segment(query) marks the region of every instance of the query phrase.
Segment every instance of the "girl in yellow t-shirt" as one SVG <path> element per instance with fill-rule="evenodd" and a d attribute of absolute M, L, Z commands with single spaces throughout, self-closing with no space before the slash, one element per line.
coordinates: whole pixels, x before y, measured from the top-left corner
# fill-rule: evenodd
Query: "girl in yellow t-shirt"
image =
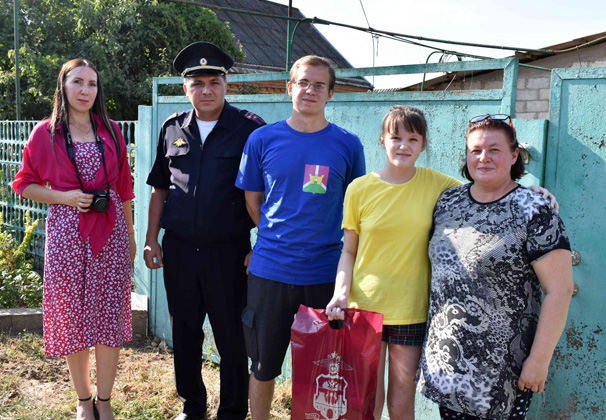
<path fill-rule="evenodd" d="M 343 224 L 345 230 L 343 251 L 339 262 L 334 295 L 327 307 L 327 313 L 330 319 L 343 318 L 341 309 L 348 306 L 382 313 L 384 317 L 383 338 L 377 388 L 375 419 L 380 419 L 385 398 L 384 378 L 386 351 L 389 347 L 388 393 L 387 397 L 390 419 L 414 419 L 415 374 L 418 366 L 427 319 L 429 287 L 431 271 L 427 251 L 434 207 L 440 194 L 446 189 L 461 184 L 458 180 L 429 168 L 415 167 L 415 163 L 427 144 L 427 124 L 423 112 L 413 107 L 395 105 L 384 118 L 380 142 L 386 153 L 386 163 L 384 168 L 356 179 L 348 187 L 345 198 Z"/>

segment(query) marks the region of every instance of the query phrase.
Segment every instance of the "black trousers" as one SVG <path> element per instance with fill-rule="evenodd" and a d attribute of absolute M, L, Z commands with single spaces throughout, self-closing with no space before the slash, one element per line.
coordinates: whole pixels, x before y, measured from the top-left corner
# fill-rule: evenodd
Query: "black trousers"
<path fill-rule="evenodd" d="M 218 412 L 218 420 L 245 420 L 248 404 L 248 362 L 242 328 L 241 315 L 246 303 L 247 278 L 243 264 L 246 255 L 250 249 L 249 238 L 243 238 L 236 241 L 215 244 L 211 247 L 195 248 L 184 243 L 167 231 L 163 240 L 164 279 L 173 334 L 174 363 L 177 392 L 184 403 L 183 411 L 188 414 L 205 415 L 207 397 L 201 374 L 204 318 L 208 315 L 221 361 L 220 366 L 220 404 Z"/>

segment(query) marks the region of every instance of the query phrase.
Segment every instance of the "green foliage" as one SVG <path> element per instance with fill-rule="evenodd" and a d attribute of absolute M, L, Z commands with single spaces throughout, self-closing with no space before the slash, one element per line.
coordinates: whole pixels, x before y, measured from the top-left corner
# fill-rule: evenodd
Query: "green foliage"
<path fill-rule="evenodd" d="M 256 83 L 251 83 L 243 82 L 240 88 L 238 93 L 243 95 L 250 94 L 256 94 L 260 93 L 261 89 L 261 84 Z"/>
<path fill-rule="evenodd" d="M 27 307 L 40 307 L 42 302 L 42 280 L 40 275 L 33 270 L 32 261 L 27 258 L 27 251 L 32 243 L 38 220 L 32 222 L 29 210 L 25 215 L 25 236 L 20 245 L 11 234 L 2 230 L 2 217 L 0 213 L 0 308 Z"/>
<path fill-rule="evenodd" d="M 111 119 L 120 120 L 133 120 L 137 118 L 137 106 L 150 104 L 152 77 L 174 74 L 172 61 L 178 52 L 190 43 L 202 40 L 212 42 L 222 47 L 238 61 L 244 61 L 244 53 L 236 45 L 228 24 L 219 21 L 213 11 L 199 6 L 155 0 L 19 0 L 19 22 L 22 119 L 40 119 L 50 114 L 52 98 L 61 64 L 70 59 L 80 57 L 90 59 L 98 68 L 104 87 Z M 13 7 L 14 0 L 0 0 L 0 120 L 15 118 Z"/>
<path fill-rule="evenodd" d="M 5 173 L 1 168 L 0 170 L 0 201 L 5 202 L 10 202 L 11 200 L 11 196 L 8 191 L 9 189 L 9 181 L 6 176 L 5 178 Z"/>

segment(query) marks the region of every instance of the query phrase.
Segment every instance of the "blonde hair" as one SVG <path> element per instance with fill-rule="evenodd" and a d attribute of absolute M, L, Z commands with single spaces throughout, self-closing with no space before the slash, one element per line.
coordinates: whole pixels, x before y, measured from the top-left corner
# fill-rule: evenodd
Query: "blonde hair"
<path fill-rule="evenodd" d="M 309 66 L 314 67 L 323 66 L 327 68 L 329 72 L 329 80 L 328 87 L 330 91 L 334 90 L 336 82 L 336 75 L 335 71 L 336 67 L 333 61 L 327 58 L 314 55 L 307 55 L 297 60 L 293 65 L 290 71 L 290 82 L 293 83 L 297 81 L 295 80 L 299 67 L 304 66 Z"/>

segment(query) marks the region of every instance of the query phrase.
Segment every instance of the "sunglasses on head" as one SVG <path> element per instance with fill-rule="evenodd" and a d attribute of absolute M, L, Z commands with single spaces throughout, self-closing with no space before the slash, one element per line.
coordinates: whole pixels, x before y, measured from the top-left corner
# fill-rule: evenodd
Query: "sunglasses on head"
<path fill-rule="evenodd" d="M 509 115 L 503 114 L 484 114 L 486 115 L 482 115 L 474 117 L 469 120 L 469 126 L 476 123 L 489 119 L 497 121 L 505 121 L 509 120 L 510 122 L 511 127 L 513 128 L 513 123 L 512 119 Z"/>

